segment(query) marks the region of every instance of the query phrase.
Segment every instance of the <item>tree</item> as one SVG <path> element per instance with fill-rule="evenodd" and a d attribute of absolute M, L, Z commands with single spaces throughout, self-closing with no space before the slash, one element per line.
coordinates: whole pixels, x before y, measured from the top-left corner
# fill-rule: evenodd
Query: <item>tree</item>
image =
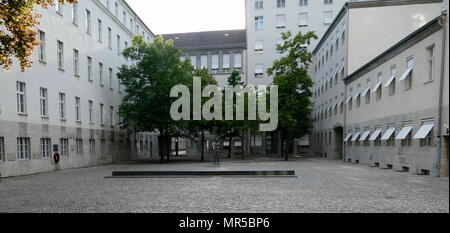
<path fill-rule="evenodd" d="M 164 159 L 165 154 L 169 160 L 170 148 L 170 140 L 173 135 L 180 136 L 186 127 L 187 121 L 176 121 L 171 118 L 170 111 L 171 105 L 177 99 L 170 97 L 171 88 L 180 84 L 188 86 L 192 85 L 192 72 L 193 68 L 188 61 L 182 62 L 180 58 L 182 54 L 173 44 L 172 40 L 165 41 L 162 37 L 155 38 L 152 42 L 146 43 L 141 35 L 133 38 L 132 46 L 123 51 L 123 55 L 128 62 L 129 60 L 129 65 L 123 65 L 119 70 L 118 76 L 126 90 L 126 95 L 120 108 L 120 113 L 124 120 L 124 126 L 136 131 L 159 132 L 160 151 L 161 163 Z"/>
<path fill-rule="evenodd" d="M 311 117 L 312 103 L 310 99 L 312 96 L 311 88 L 313 83 L 311 79 L 308 75 L 309 64 L 312 60 L 312 54 L 305 49 L 305 45 L 309 45 L 312 39 L 317 39 L 317 36 L 312 32 L 307 32 L 305 35 L 300 32 L 296 35 L 292 36 L 291 32 L 282 33 L 283 45 L 278 45 L 278 50 L 287 55 L 279 59 L 274 61 L 273 66 L 268 69 L 268 74 L 274 77 L 274 85 L 278 85 L 279 93 L 279 103 L 284 103 L 279 105 L 279 119 L 277 132 L 281 133 L 282 148 L 282 152 L 285 156 L 285 160 L 288 160 L 288 143 L 295 138 L 302 137 L 311 131 L 313 121 Z"/>
<path fill-rule="evenodd" d="M 50 6 L 54 6 L 55 0 L 2 0 L 0 3 L 0 28 L 3 28 L 0 31 L 0 66 L 7 70 L 11 68 L 14 57 L 18 59 L 20 66 L 22 72 L 27 68 L 31 67 L 32 63 L 30 56 L 37 45 L 39 45 L 35 28 L 39 23 L 38 19 L 42 16 L 33 12 L 36 6 L 40 6 L 46 9 Z M 77 2 L 77 0 L 58 0 L 59 3 L 64 4 Z"/>

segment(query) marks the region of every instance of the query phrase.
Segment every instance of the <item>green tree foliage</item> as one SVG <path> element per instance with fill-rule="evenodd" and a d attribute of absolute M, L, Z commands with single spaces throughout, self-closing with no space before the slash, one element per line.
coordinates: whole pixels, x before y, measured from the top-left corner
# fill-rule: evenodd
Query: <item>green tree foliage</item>
<path fill-rule="evenodd" d="M 283 45 L 278 45 L 278 50 L 280 50 L 284 56 L 274 62 L 272 67 L 268 69 L 268 74 L 274 77 L 274 85 L 278 85 L 279 91 L 279 122 L 277 131 L 281 134 L 282 139 L 283 151 L 286 160 L 288 160 L 288 155 L 287 148 L 288 142 L 296 138 L 302 137 L 309 133 L 312 129 L 313 121 L 311 117 L 312 105 L 311 99 L 312 95 L 311 88 L 313 83 L 311 79 L 308 75 L 308 71 L 309 65 L 312 60 L 312 54 L 306 50 L 304 46 L 310 44 L 311 39 L 317 39 L 317 36 L 312 32 L 307 32 L 305 35 L 300 32 L 294 36 L 290 32 L 282 33 Z"/>
<path fill-rule="evenodd" d="M 31 67 L 32 63 L 30 56 L 37 45 L 39 45 L 35 28 L 39 23 L 38 19 L 42 16 L 41 15 L 34 13 L 35 7 L 40 6 L 45 9 L 55 4 L 55 0 L 0 0 L 0 66 L 7 70 L 11 68 L 14 57 L 18 59 L 22 72 L 27 68 Z M 75 0 L 58 0 L 60 4 L 74 3 L 78 2 Z"/>

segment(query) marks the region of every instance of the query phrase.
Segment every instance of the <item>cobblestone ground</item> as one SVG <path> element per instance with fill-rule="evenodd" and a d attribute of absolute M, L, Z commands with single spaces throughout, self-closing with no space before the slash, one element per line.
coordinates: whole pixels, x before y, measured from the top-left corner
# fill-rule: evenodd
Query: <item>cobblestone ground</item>
<path fill-rule="evenodd" d="M 341 162 L 316 159 L 299 159 L 289 162 L 268 160 L 238 162 L 225 162 L 219 169 L 207 163 L 139 164 L 121 164 L 45 173 L 36 175 L 4 179 L 0 183 L 0 212 L 213 212 L 444 212 L 449 213 L 449 179 L 414 175 L 360 165 L 354 165 Z M 289 169 L 296 170 L 297 178 L 232 178 L 220 177 L 198 178 L 106 179 L 113 170 L 215 170 L 213 169 L 238 170 L 262 170 Z"/>

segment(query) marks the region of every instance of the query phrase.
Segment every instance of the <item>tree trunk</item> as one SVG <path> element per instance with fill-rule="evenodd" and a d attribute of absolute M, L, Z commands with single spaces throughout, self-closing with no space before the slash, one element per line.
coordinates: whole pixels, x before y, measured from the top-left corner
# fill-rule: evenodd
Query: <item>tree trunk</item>
<path fill-rule="evenodd" d="M 164 163 L 165 149 L 165 137 L 164 133 L 162 133 L 158 136 L 159 140 L 158 138 L 159 149 L 160 161 L 162 163 Z"/>
<path fill-rule="evenodd" d="M 204 131 L 202 128 L 201 135 L 201 162 L 204 162 Z"/>
<path fill-rule="evenodd" d="M 178 157 L 179 155 L 179 143 L 178 145 L 179 141 L 178 137 L 176 138 L 175 147 L 175 154 L 176 152 L 175 156 Z"/>
<path fill-rule="evenodd" d="M 284 141 L 285 148 L 284 146 L 285 160 L 286 161 L 288 161 L 289 156 L 288 149 L 288 141 L 286 138 Z"/>
<path fill-rule="evenodd" d="M 245 136 L 244 133 L 241 137 L 241 148 L 242 154 L 241 159 L 244 160 L 245 160 L 245 146 L 244 148 L 245 143 L 244 145 L 245 140 Z"/>
<path fill-rule="evenodd" d="M 170 152 L 171 142 L 170 138 L 171 140 L 170 136 L 166 136 L 166 149 L 167 161 L 170 161 Z"/>
<path fill-rule="evenodd" d="M 230 130 L 229 141 L 229 145 L 228 154 L 228 158 L 231 159 L 232 145 L 232 137 L 231 132 Z"/>

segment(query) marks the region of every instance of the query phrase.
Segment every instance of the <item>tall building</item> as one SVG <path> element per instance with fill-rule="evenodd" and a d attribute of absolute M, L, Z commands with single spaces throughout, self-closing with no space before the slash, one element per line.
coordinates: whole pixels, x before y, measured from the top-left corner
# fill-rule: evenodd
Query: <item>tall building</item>
<path fill-rule="evenodd" d="M 120 128 L 119 124 L 121 120 L 118 114 L 119 106 L 125 91 L 116 76 L 120 65 L 127 63 L 121 54 L 122 50 L 131 45 L 132 36 L 141 35 L 149 42 L 155 36 L 124 0 L 91 0 L 72 5 L 58 5 L 49 9 L 36 8 L 37 13 L 41 14 L 40 24 L 36 29 L 41 44 L 32 57 L 34 65 L 23 74 L 16 65 L 11 71 L 0 70 L 0 171 L 2 176 L 15 176 L 47 171 L 108 163 L 122 158 L 130 153 L 131 147 L 127 131 Z M 52 160 L 54 152 L 59 152 L 61 159 L 58 165 Z"/>
<path fill-rule="evenodd" d="M 281 33 L 290 31 L 294 34 L 300 32 L 305 33 L 313 30 L 320 39 L 336 17 L 346 0 L 246 0 L 245 4 L 246 10 L 247 43 L 248 47 L 248 82 L 257 85 L 264 85 L 271 84 L 274 79 L 267 75 L 267 69 L 271 67 L 274 61 L 282 56 L 277 49 L 277 45 L 282 43 L 281 37 Z M 309 48 L 311 51 L 315 46 L 318 41 L 314 40 Z"/>
<path fill-rule="evenodd" d="M 241 72 L 241 77 L 244 82 L 246 81 L 246 51 L 247 47 L 246 42 L 246 29 L 242 30 L 234 30 L 212 31 L 184 33 L 168 34 L 162 35 L 166 41 L 170 39 L 174 41 L 174 45 L 185 54 L 181 57 L 182 60 L 189 59 L 192 65 L 195 69 L 206 69 L 213 75 L 220 86 L 224 86 L 227 84 L 227 80 L 233 70 L 237 70 Z"/>
<path fill-rule="evenodd" d="M 313 51 L 313 62 L 311 66 L 311 75 L 314 81 L 313 91 L 315 124 L 312 136 L 313 150 L 316 155 L 332 158 L 343 158 L 345 151 L 343 145 L 346 130 L 345 125 L 347 111 L 353 107 L 353 100 L 365 94 L 366 80 L 346 90 L 343 80 L 365 64 L 414 31 L 418 29 L 441 14 L 442 0 L 411 0 L 397 1 L 379 0 L 381 1 L 357 2 L 350 2 L 346 3 L 322 37 Z M 391 74 L 385 71 L 383 76 L 375 77 L 370 81 L 374 85 L 383 80 L 383 84 Z"/>

